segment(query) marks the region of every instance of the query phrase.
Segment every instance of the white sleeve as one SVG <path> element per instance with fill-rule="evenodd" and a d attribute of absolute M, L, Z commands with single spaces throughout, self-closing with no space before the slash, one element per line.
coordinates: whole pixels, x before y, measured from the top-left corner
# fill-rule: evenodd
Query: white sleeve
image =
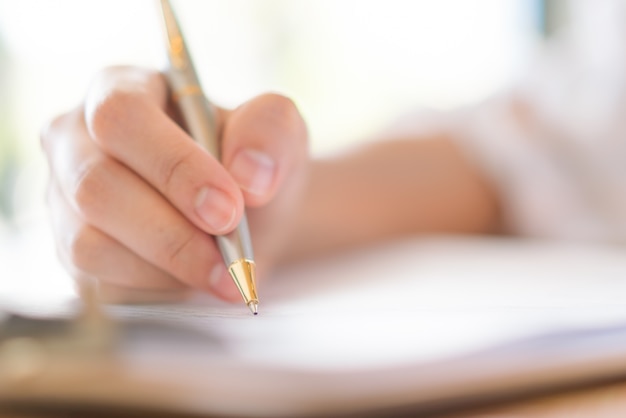
<path fill-rule="evenodd" d="M 619 0 L 598 0 L 593 2 L 577 2 L 579 18 L 570 32 L 547 50 L 527 78 L 514 90 L 471 107 L 447 113 L 424 113 L 412 117 L 410 124 L 421 133 L 428 131 L 446 131 L 489 177 L 500 193 L 505 225 L 510 232 L 522 235 L 555 239 L 568 239 L 626 243 L 626 2 Z"/>
<path fill-rule="evenodd" d="M 586 20 L 578 22 L 569 35 L 550 47 L 530 75 L 516 90 L 473 107 L 453 112 L 441 125 L 448 129 L 464 150 L 481 165 L 499 190 L 502 200 L 506 225 L 512 232 L 528 236 L 626 243 L 626 58 L 626 2 L 606 0 L 598 2 L 580 2 L 581 7 L 604 5 L 593 10 L 606 15 L 601 19 L 588 13 L 580 13 Z"/>
<path fill-rule="evenodd" d="M 446 123 L 451 135 L 465 151 L 484 171 L 500 192 L 505 227 L 511 232 L 522 235 L 548 238 L 611 241 L 626 241 L 626 155 L 624 130 L 621 135 L 606 136 L 599 132 L 596 144 L 578 142 L 555 124 L 541 119 L 528 104 L 512 95 L 495 99 L 478 106 L 454 113 Z"/>

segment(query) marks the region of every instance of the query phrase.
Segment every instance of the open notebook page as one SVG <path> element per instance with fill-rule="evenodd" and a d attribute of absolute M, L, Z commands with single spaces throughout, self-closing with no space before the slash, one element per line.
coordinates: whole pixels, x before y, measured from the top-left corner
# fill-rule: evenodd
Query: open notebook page
<path fill-rule="evenodd" d="M 184 305 L 111 308 L 111 312 L 124 316 L 150 317 L 179 323 L 205 330 L 228 342 L 231 356 L 262 364 L 301 369 L 354 369 L 387 367 L 450 357 L 521 337 L 566 329 L 626 323 L 626 251 L 585 247 L 561 247 L 533 242 L 516 242 L 501 240 L 430 240 L 399 243 L 373 249 L 331 260 L 292 267 L 260 286 L 260 316 L 251 317 L 244 305 L 229 305 L 201 297 Z"/>
<path fill-rule="evenodd" d="M 259 316 L 253 318 L 243 304 L 229 305 L 201 295 L 183 305 L 107 307 L 109 314 L 121 320 L 148 319 L 197 330 L 211 338 L 209 343 L 191 348 L 172 347 L 171 342 L 133 349 L 125 353 L 126 368 L 150 381 L 176 380 L 196 409 L 249 414 L 290 414 L 327 410 L 366 402 L 394 404 L 393 394 L 406 401 L 407 392 L 423 396 L 440 387 L 435 382 L 468 384 L 473 378 L 513 366 L 511 357 L 492 365 L 481 360 L 479 371 L 463 359 L 472 353 L 535 335 L 594 327 L 609 327 L 626 323 L 626 257 L 622 249 L 581 246 L 557 246 L 544 243 L 493 239 L 475 240 L 450 238 L 409 241 L 382 246 L 332 259 L 290 267 L 259 287 L 261 302 Z M 230 387 L 255 387 L 255 409 L 249 410 L 223 390 Z M 183 402 L 170 392 L 170 405 Z M 67 299 L 55 306 L 62 313 Z M 164 368 L 156 370 L 153 366 L 158 361 Z M 412 370 L 407 377 L 397 371 Z M 32 309 L 22 303 L 21 310 Z M 41 313 L 45 304 L 38 304 Z"/>

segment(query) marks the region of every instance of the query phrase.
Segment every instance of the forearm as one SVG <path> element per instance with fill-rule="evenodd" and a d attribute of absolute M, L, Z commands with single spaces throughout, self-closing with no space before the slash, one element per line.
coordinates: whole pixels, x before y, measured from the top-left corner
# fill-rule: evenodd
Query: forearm
<path fill-rule="evenodd" d="M 380 141 L 366 145 L 351 153 L 330 159 L 313 161 L 310 180 L 285 259 L 289 261 L 374 242 L 408 235 L 436 233 L 486 233 L 496 231 L 498 222 L 498 200 L 494 189 L 477 168 L 465 156 L 449 138 L 439 136 L 428 138 L 401 138 Z"/>

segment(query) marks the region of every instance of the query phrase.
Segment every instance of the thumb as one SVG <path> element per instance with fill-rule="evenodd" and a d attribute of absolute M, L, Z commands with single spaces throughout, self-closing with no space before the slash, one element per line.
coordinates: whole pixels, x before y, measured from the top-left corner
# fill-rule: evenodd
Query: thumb
<path fill-rule="evenodd" d="M 286 97 L 276 94 L 264 94 L 247 102 L 228 114 L 223 123 L 222 140 L 222 162 L 224 166 L 241 188 L 247 206 L 256 207 L 265 205 L 273 199 L 285 179 L 297 164 L 305 160 L 307 153 L 307 135 L 306 126 L 294 103 Z"/>

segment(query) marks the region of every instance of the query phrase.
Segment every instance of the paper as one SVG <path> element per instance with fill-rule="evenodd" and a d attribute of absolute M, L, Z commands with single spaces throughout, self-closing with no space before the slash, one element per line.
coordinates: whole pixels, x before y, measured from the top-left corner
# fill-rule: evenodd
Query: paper
<path fill-rule="evenodd" d="M 348 256 L 294 267 L 274 278 L 271 283 L 260 283 L 260 315 L 252 318 L 243 305 L 230 305 L 199 299 L 187 305 L 163 307 L 115 308 L 114 312 L 178 321 L 210 332 L 230 343 L 232 356 L 261 364 L 302 369 L 351 369 L 376 368 L 435 360 L 470 352 L 512 339 L 556 330 L 626 323 L 626 255 L 619 250 L 595 249 L 591 247 L 562 247 L 534 242 L 514 242 L 507 240 L 456 240 L 413 241 L 384 246 Z"/>
<path fill-rule="evenodd" d="M 108 313 L 119 320 L 148 319 L 194 329 L 209 337 L 208 343 L 187 347 L 172 340 L 150 345 L 128 345 L 107 372 L 112 380 L 119 380 L 117 388 L 92 386 L 82 397 L 134 405 L 257 416 L 293 416 L 317 413 L 350 412 L 405 405 L 427 405 L 464 396 L 483 396 L 502 388 L 558 382 L 592 373 L 607 373 L 623 362 L 626 351 L 626 301 L 626 257 L 623 249 L 495 239 L 445 238 L 409 241 L 385 245 L 336 258 L 290 267 L 259 286 L 259 316 L 253 317 L 242 303 L 231 305 L 203 296 L 182 305 L 107 307 Z M 588 335 L 578 329 L 615 327 L 586 344 Z M 148 387 L 163 396 L 147 398 L 140 389 Z M 242 395 L 252 403 L 242 405 Z M 548 334 L 555 337 L 533 337 Z"/>

